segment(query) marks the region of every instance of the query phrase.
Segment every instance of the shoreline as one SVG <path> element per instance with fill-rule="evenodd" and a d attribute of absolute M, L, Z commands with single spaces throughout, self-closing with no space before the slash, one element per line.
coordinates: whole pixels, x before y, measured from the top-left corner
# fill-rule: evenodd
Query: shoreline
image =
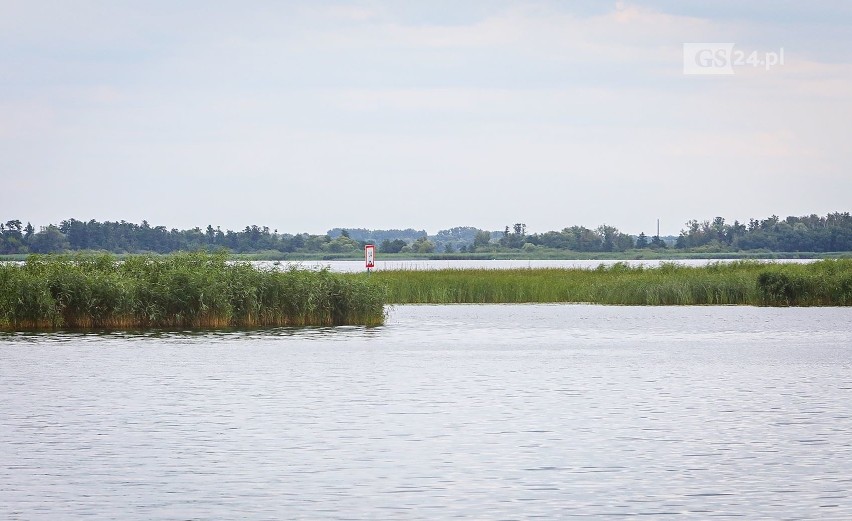
<path fill-rule="evenodd" d="M 785 260 L 808 259 L 852 259 L 852 251 L 830 252 L 776 252 L 754 251 L 722 252 L 678 251 L 629 250 L 622 252 L 543 252 L 527 254 L 519 254 L 510 252 L 403 254 L 388 254 L 377 252 L 376 261 L 472 260 L 478 261 L 499 260 L 517 260 L 521 261 L 578 260 L 626 261 L 647 260 L 675 261 L 682 260 Z M 358 251 L 350 253 L 328 254 L 270 252 L 242 253 L 226 253 L 228 260 L 297 262 L 302 261 L 363 261 L 363 252 Z M 147 252 L 117 253 L 94 250 L 81 250 L 61 253 L 42 254 L 46 256 L 109 255 L 120 259 L 136 256 L 167 257 L 188 253 L 181 250 L 162 254 Z M 0 254 L 0 262 L 16 262 L 25 261 L 31 254 Z"/>

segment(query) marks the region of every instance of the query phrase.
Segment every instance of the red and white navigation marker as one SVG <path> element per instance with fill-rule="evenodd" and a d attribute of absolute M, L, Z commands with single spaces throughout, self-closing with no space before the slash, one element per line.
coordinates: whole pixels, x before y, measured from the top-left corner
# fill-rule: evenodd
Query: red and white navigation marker
<path fill-rule="evenodd" d="M 375 259 L 375 245 L 369 244 L 365 246 L 365 264 L 368 271 L 375 267 L 374 257 Z"/>

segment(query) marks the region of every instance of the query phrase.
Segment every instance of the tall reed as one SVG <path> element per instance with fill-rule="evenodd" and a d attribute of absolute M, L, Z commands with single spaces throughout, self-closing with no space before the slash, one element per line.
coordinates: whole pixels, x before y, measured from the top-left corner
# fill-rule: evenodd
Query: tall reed
<path fill-rule="evenodd" d="M 376 273 L 375 277 L 388 287 L 388 301 L 394 303 L 510 303 L 565 302 L 633 305 L 722 305 L 735 304 L 785 306 L 790 305 L 852 305 L 852 260 L 826 260 L 808 264 L 766 263 L 747 261 L 716 263 L 701 267 L 689 267 L 667 262 L 657 268 L 631 267 L 621 263 L 592 270 L 580 269 L 453 270 L 423 271 L 385 271 Z"/>
<path fill-rule="evenodd" d="M 326 270 L 304 270 L 292 268 L 281 271 L 263 271 L 243 262 L 230 263 L 224 254 L 185 253 L 164 257 L 132 256 L 120 261 L 109 255 L 87 256 L 30 256 L 24 265 L 0 264 L 0 329 L 11 330 L 38 329 L 63 329 L 208 328 L 304 325 L 381 324 L 384 319 L 384 288 L 368 277 L 334 274 Z"/>

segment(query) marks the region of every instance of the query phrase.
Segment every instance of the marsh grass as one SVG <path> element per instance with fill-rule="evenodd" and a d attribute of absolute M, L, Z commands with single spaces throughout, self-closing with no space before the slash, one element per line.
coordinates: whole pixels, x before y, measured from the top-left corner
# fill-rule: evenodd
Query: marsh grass
<path fill-rule="evenodd" d="M 549 268 L 541 269 L 490 270 L 379 271 L 373 276 L 387 286 L 387 298 L 390 303 L 539 303 L 566 302 L 623 305 L 736 305 L 807 306 L 824 305 L 839 306 L 852 305 L 852 260 L 825 260 L 809 264 L 765 263 L 746 261 L 715 263 L 701 267 L 689 267 L 668 262 L 657 268 L 631 267 L 621 263 L 608 267 L 602 266 L 594 270 Z"/>
<path fill-rule="evenodd" d="M 384 289 L 368 277 L 334 274 L 324 270 L 305 270 L 294 268 L 281 271 L 263 271 L 243 262 L 228 262 L 226 255 L 199 253 L 183 253 L 170 256 L 127 256 L 122 262 L 110 255 L 50 256 L 30 256 L 24 265 L 0 264 L 0 330 L 61 329 L 207 328 L 361 324 L 378 325 L 384 321 Z"/>
<path fill-rule="evenodd" d="M 826 260 L 805 264 L 740 261 L 693 268 L 668 262 L 657 268 L 632 267 L 622 264 L 594 269 L 555 269 L 396 271 L 381 271 L 370 274 L 337 274 L 324 270 L 306 270 L 293 267 L 283 270 L 260 270 L 245 262 L 228 262 L 226 254 L 184 253 L 168 256 L 127 256 L 122 261 L 111 255 L 30 256 L 24 264 L 0 264 L 0 330 L 192 328 L 240 328 L 316 325 L 377 325 L 384 322 L 384 303 L 549 303 L 564 302 L 624 305 L 743 305 L 788 306 L 852 306 L 852 259 Z"/>

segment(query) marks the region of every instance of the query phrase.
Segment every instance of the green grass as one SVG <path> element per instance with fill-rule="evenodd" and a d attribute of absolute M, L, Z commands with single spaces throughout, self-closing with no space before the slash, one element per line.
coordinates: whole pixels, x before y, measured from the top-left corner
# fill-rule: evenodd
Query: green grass
<path fill-rule="evenodd" d="M 419 271 L 379 271 L 373 277 L 387 286 L 387 298 L 390 303 L 537 303 L 567 302 L 624 305 L 704 305 L 841 306 L 852 305 L 852 260 L 825 260 L 809 264 L 770 264 L 747 261 L 717 263 L 702 267 L 688 267 L 671 263 L 655 268 L 631 267 L 621 264 L 591 270 L 575 269 L 457 270 Z"/>
<path fill-rule="evenodd" d="M 777 306 L 852 306 L 852 259 L 825 260 L 804 264 L 739 261 L 693 268 L 668 262 L 657 268 L 630 267 L 622 263 L 596 269 L 552 269 L 399 271 L 347 274 L 292 268 L 281 271 L 262 271 L 245 262 L 229 262 L 226 254 L 185 253 L 167 256 L 126 256 L 122 261 L 111 255 L 30 256 L 24 264 L 0 264 L 0 330 L 188 328 L 210 328 L 356 324 L 377 325 L 384 322 L 384 303 L 541 303 L 566 302 L 623 305 L 754 305 Z"/>
<path fill-rule="evenodd" d="M 24 264 L 0 264 L 0 330 L 74 329 L 204 328 L 363 324 L 378 325 L 384 321 L 384 288 L 368 277 L 292 268 L 284 271 L 263 271 L 243 262 L 228 263 L 227 256 L 201 253 L 185 253 L 168 256 L 128 256 L 122 261 L 111 255 L 83 256 L 30 256 Z"/>

